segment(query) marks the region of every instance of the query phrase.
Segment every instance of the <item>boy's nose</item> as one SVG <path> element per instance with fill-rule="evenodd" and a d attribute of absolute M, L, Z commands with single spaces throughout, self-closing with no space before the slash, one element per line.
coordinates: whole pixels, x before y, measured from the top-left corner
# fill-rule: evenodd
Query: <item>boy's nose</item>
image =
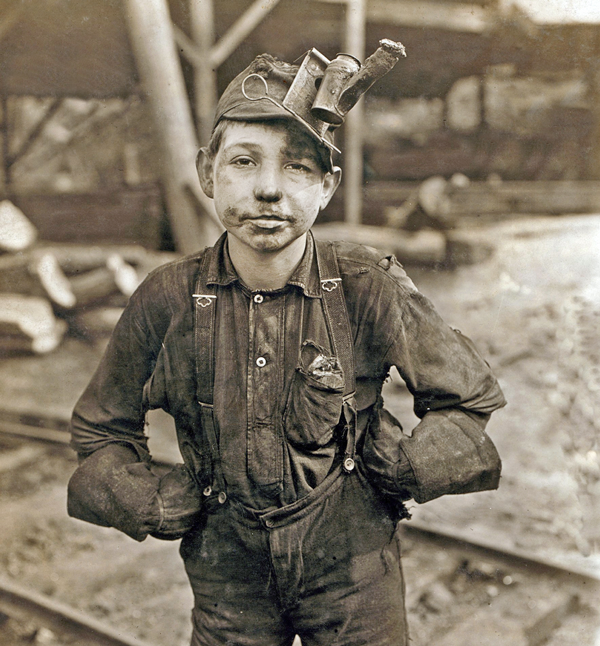
<path fill-rule="evenodd" d="M 276 170 L 267 168 L 262 168 L 256 179 L 254 191 L 255 198 L 258 200 L 268 202 L 278 202 L 282 197 L 282 193 L 279 176 Z"/>

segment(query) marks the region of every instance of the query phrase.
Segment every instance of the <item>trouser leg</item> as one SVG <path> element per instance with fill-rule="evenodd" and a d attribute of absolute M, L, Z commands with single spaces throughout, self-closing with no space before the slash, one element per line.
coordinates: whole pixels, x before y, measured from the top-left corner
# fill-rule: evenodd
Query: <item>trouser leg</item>
<path fill-rule="evenodd" d="M 270 534 L 271 553 L 275 555 L 294 554 L 290 562 L 280 558 L 285 568 L 278 567 L 278 559 L 273 561 L 278 581 L 284 582 L 286 592 L 281 598 L 287 609 L 287 615 L 293 628 L 301 636 L 303 646 L 406 646 L 408 638 L 405 604 L 405 592 L 400 559 L 400 548 L 396 530 L 396 518 L 359 470 L 342 476 L 342 485 L 306 515 L 289 524 L 275 525 Z"/>
<path fill-rule="evenodd" d="M 321 496 L 318 492 L 308 501 L 263 515 L 250 522 L 229 503 L 205 517 L 204 526 L 184 538 L 181 549 L 195 597 L 193 646 L 290 646 L 296 633 L 300 635 L 305 646 L 407 646 L 407 635 L 403 583 L 394 517 L 380 497 L 357 469 L 354 473 L 340 476 Z"/>
<path fill-rule="evenodd" d="M 193 630 L 191 646 L 291 646 L 295 635 L 283 615 L 269 561 L 268 534 L 263 528 L 250 526 L 231 513 L 230 505 L 225 505 L 215 512 L 207 515 L 201 527 L 186 536 L 182 542 L 181 551 L 193 591 L 195 601 L 192 616 Z"/>

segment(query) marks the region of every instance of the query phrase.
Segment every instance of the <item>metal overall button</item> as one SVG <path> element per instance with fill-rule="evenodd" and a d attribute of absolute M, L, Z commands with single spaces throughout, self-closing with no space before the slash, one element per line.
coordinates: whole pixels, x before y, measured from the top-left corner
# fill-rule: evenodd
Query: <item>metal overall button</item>
<path fill-rule="evenodd" d="M 355 467 L 355 460 L 349 457 L 344 460 L 343 466 L 346 472 L 351 472 Z"/>
<path fill-rule="evenodd" d="M 212 487 L 210 486 L 204 487 L 203 494 L 205 497 L 209 497 L 212 493 Z"/>
<path fill-rule="evenodd" d="M 227 499 L 227 495 L 225 491 L 221 491 L 218 495 L 218 501 L 220 504 L 224 504 L 225 503 Z"/>
<path fill-rule="evenodd" d="M 256 294 L 253 299 L 255 303 L 259 304 L 263 302 L 264 298 L 262 294 Z"/>
<path fill-rule="evenodd" d="M 265 366 L 266 364 L 267 363 L 265 358 L 263 357 L 258 357 L 256 360 L 256 365 L 261 368 Z"/>

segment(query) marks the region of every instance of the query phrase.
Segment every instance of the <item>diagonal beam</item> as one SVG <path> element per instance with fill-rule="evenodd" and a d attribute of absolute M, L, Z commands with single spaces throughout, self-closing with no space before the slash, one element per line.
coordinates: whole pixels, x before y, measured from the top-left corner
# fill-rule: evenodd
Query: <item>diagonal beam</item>
<path fill-rule="evenodd" d="M 210 66 L 215 69 L 222 65 L 241 43 L 281 0 L 255 0 L 254 4 L 239 18 L 229 30 L 210 51 Z M 177 25 L 172 24 L 173 32 L 176 43 L 184 57 L 195 66 L 201 66 L 205 64 L 205 58 L 200 47 L 181 29 Z"/>
<path fill-rule="evenodd" d="M 176 24 L 172 23 L 173 34 L 175 42 L 181 53 L 188 61 L 188 62 L 197 67 L 204 64 L 203 55 L 200 49 L 190 37 L 180 28 Z"/>
<path fill-rule="evenodd" d="M 215 69 L 224 63 L 227 59 L 250 33 L 255 29 L 277 4 L 280 0 L 256 0 L 246 11 L 230 28 L 227 32 L 212 49 L 210 59 L 212 67 Z"/>
<path fill-rule="evenodd" d="M 62 99 L 55 98 L 42 117 L 35 126 L 29 133 L 19 149 L 13 154 L 8 156 L 6 160 L 5 159 L 7 166 L 12 166 L 23 157 L 24 157 L 43 130 L 46 125 L 62 105 Z"/>

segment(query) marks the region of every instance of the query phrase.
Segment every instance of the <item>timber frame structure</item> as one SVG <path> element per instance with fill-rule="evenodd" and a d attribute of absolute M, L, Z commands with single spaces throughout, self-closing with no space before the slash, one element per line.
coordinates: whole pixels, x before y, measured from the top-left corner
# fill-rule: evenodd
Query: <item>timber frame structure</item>
<path fill-rule="evenodd" d="M 108 0 L 102 3 L 86 0 L 75 3 L 58 0 L 5 0 L 0 11 L 0 98 L 5 106 L 8 95 L 28 95 L 54 97 L 46 112 L 19 151 L 9 152 L 6 133 L 3 139 L 3 162 L 6 180 L 5 193 L 10 195 L 10 166 L 23 155 L 65 97 L 108 97 L 143 93 L 149 105 L 161 151 L 163 188 L 176 248 L 183 253 L 194 251 L 211 242 L 220 230 L 212 205 L 200 190 L 194 168 L 198 142 L 207 140 L 216 104 L 219 68 L 231 67 L 230 59 L 272 13 L 294 6 L 290 0 L 239 0 L 241 9 L 217 40 L 216 21 L 225 6 L 213 0 Z M 335 10 L 335 17 L 320 32 L 321 43 L 332 40 L 341 44 L 344 51 L 364 60 L 368 26 L 375 24 L 391 29 L 405 28 L 423 34 L 435 29 L 437 34 L 454 32 L 461 40 L 475 35 L 484 39 L 501 26 L 515 38 L 522 38 L 512 48 L 524 47 L 525 34 L 532 26 L 521 18 L 501 14 L 502 0 L 481 0 L 475 3 L 438 0 L 307 0 L 301 8 L 313 7 L 316 13 Z M 344 218 L 349 224 L 361 223 L 363 199 L 363 107 L 360 101 L 344 124 Z M 600 146 L 592 145 L 592 175 L 600 176 Z M 595 88 L 600 87 L 597 65 L 590 63 L 595 80 Z M 2 109 L 2 126 L 6 130 L 7 110 Z M 414 64 L 409 46 L 407 71 Z M 600 133 L 600 113 L 597 108 L 595 122 Z M 185 30 L 180 25 L 182 12 L 185 16 Z M 481 63 L 476 57 L 465 66 Z M 44 34 L 54 29 L 53 39 Z M 600 50 L 600 35 L 594 47 Z M 34 36 L 36 48 L 29 47 Z"/>

